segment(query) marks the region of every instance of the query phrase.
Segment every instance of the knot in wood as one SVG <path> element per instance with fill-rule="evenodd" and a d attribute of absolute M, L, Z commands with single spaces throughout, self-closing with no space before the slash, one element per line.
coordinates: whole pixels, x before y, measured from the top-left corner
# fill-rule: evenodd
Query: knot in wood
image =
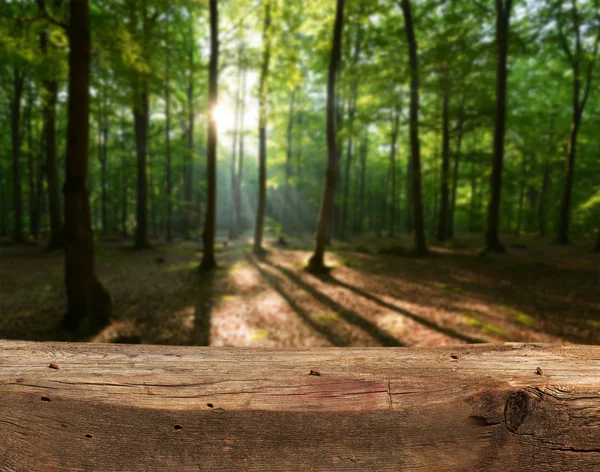
<path fill-rule="evenodd" d="M 531 402 L 530 395 L 522 390 L 520 391 L 514 392 L 509 395 L 506 403 L 505 412 L 505 421 L 508 428 L 511 432 L 516 432 L 526 419 L 531 411 Z"/>

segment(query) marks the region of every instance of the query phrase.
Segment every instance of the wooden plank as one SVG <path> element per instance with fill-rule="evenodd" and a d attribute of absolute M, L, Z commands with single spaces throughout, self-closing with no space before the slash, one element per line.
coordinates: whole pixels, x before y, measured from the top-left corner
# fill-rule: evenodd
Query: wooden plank
<path fill-rule="evenodd" d="M 269 350 L 10 342 L 0 342 L 0 471 L 246 471 L 348 471 L 521 471 L 525 470 L 600 471 L 600 346 L 485 345 L 436 348 Z"/>

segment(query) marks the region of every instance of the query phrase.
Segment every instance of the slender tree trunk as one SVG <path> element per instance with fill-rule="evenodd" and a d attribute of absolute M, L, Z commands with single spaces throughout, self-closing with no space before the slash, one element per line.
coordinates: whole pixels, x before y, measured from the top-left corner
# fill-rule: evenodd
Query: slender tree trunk
<path fill-rule="evenodd" d="M 451 198 L 449 219 L 448 224 L 448 236 L 450 239 L 454 238 L 454 223 L 456 207 L 457 192 L 459 176 L 460 159 L 463 135 L 464 121 L 464 97 L 461 106 L 458 127 L 458 132 L 456 150 L 456 154 L 454 158 L 454 165 L 453 169 Z"/>
<path fill-rule="evenodd" d="M 63 246 L 63 229 L 61 220 L 59 190 L 57 170 L 56 118 L 56 108 L 58 89 L 58 85 L 56 80 L 47 80 L 43 81 L 42 95 L 45 150 L 47 183 L 48 189 L 48 204 L 50 224 L 50 240 L 48 245 L 48 249 L 55 249 Z M 47 55 L 47 33 L 42 33 L 40 40 L 43 53 Z"/>
<path fill-rule="evenodd" d="M 171 87 L 170 83 L 171 75 L 171 55 L 169 19 L 171 19 L 167 13 L 166 26 L 166 49 L 165 53 L 166 59 L 165 101 L 165 112 L 166 118 L 165 127 L 165 131 L 166 177 L 166 236 L 167 242 L 173 242 L 173 231 L 172 222 L 173 218 L 172 175 L 171 150 Z"/>
<path fill-rule="evenodd" d="M 216 191 L 217 137 L 217 123 L 213 112 L 218 104 L 219 66 L 219 33 L 218 0 L 210 0 L 210 47 L 209 78 L 209 114 L 207 160 L 207 179 L 208 185 L 206 219 L 203 235 L 203 258 L 200 266 L 200 270 L 209 271 L 217 267 L 214 250 L 216 226 Z"/>
<path fill-rule="evenodd" d="M 340 235 L 342 240 L 346 239 L 346 234 L 348 223 L 348 213 L 350 178 L 350 173 L 354 149 L 354 129 L 358 95 L 358 79 L 357 66 L 360 56 L 362 43 L 363 31 L 360 24 L 357 24 L 357 32 L 355 38 L 351 69 L 354 76 L 351 87 L 351 94 L 349 103 L 348 120 L 349 135 L 347 145 L 344 182 L 341 225 L 341 233 Z"/>
<path fill-rule="evenodd" d="M 421 169 L 420 152 L 419 129 L 419 104 L 420 100 L 419 93 L 419 79 L 418 56 L 417 44 L 414 31 L 410 0 L 402 0 L 401 6 L 403 11 L 406 27 L 407 40 L 409 45 L 409 53 L 411 76 L 410 130 L 411 152 L 411 164 L 412 198 L 415 247 L 415 251 L 417 255 L 423 255 L 428 252 L 426 244 L 423 216 L 423 208 L 421 182 Z"/>
<path fill-rule="evenodd" d="M 136 73 L 134 78 L 133 91 L 134 99 L 133 110 L 137 160 L 137 187 L 136 210 L 136 223 L 134 247 L 139 250 L 150 248 L 148 237 L 148 194 L 147 161 L 148 134 L 149 122 L 149 80 L 148 73 Z M 142 22 L 143 26 L 142 37 L 142 57 L 147 61 L 148 53 L 149 26 L 147 16 L 146 0 L 142 4 Z M 132 28 L 136 28 L 137 20 L 133 11 L 131 20 Z"/>
<path fill-rule="evenodd" d="M 134 111 L 134 123 L 136 139 L 137 165 L 137 190 L 136 213 L 135 249 L 146 249 L 150 247 L 148 239 L 148 191 L 147 168 L 147 151 L 148 135 L 149 115 L 148 92 L 148 83 L 146 78 L 142 78 L 141 83 L 142 89 L 138 96 L 138 103 Z"/>
<path fill-rule="evenodd" d="M 196 47 L 193 32 L 194 24 L 191 20 L 191 44 L 188 53 L 189 72 L 187 92 L 188 112 L 187 147 L 187 152 L 185 157 L 184 174 L 184 183 L 183 187 L 184 193 L 184 224 L 183 232 L 186 239 L 190 238 L 190 232 L 193 226 L 193 198 L 192 194 L 193 170 L 194 138 L 195 117 L 194 94 L 194 52 Z"/>
<path fill-rule="evenodd" d="M 585 85 L 582 95 L 581 61 L 585 53 L 582 49 L 581 28 L 577 3 L 573 0 L 572 5 L 573 27 L 575 35 L 575 51 L 571 52 L 568 42 L 564 36 L 562 28 L 559 23 L 559 32 L 561 36 L 561 44 L 571 64 L 573 79 L 572 121 L 569 137 L 567 157 L 565 169 L 565 181 L 559 216 L 557 244 L 569 244 L 569 236 L 570 216 L 577 144 L 577 140 L 583 114 L 590 90 L 600 43 L 600 28 L 597 28 L 597 33 L 594 44 L 594 48 L 590 58 L 585 81 Z"/>
<path fill-rule="evenodd" d="M 29 222 L 29 233 L 31 237 L 36 238 L 38 236 L 36 227 L 38 223 L 35 211 L 35 154 L 33 151 L 33 131 L 32 120 L 33 98 L 33 87 L 31 83 L 29 83 L 27 89 L 27 104 L 25 110 L 25 120 L 27 136 L 27 160 L 28 198 Z"/>
<path fill-rule="evenodd" d="M 358 234 L 362 234 L 364 230 L 364 218 L 366 202 L 365 196 L 365 192 L 367 168 L 367 160 L 369 148 L 368 135 L 361 144 L 360 167 L 360 183 L 359 204 L 357 232 Z"/>
<path fill-rule="evenodd" d="M 255 254 L 261 254 L 265 252 L 262 246 L 266 201 L 266 138 L 268 95 L 268 86 L 269 66 L 271 55 L 271 0 L 265 0 L 265 16 L 263 36 L 263 57 L 260 76 L 259 89 L 259 184 L 258 201 L 255 230 L 254 245 L 253 249 Z"/>
<path fill-rule="evenodd" d="M 324 258 L 327 229 L 333 207 L 337 165 L 337 138 L 335 116 L 335 97 L 337 73 L 341 59 L 343 26 L 344 22 L 344 0 L 337 0 L 336 7 L 336 13 L 333 36 L 327 88 L 327 131 L 327 148 L 328 154 L 326 179 L 316 235 L 315 251 L 309 261 L 308 268 L 311 272 L 322 272 L 326 270 Z"/>
<path fill-rule="evenodd" d="M 122 187 L 121 204 L 121 230 L 123 238 L 128 236 L 127 229 L 128 198 L 128 174 L 125 163 L 126 161 L 127 148 L 126 133 L 126 127 L 125 122 L 123 119 L 122 128 L 122 137 L 121 170 L 121 183 Z"/>
<path fill-rule="evenodd" d="M 293 138 L 293 131 L 296 94 L 296 90 L 294 87 L 290 99 L 290 104 L 288 117 L 287 138 L 287 148 L 285 174 L 285 194 L 284 217 L 283 223 L 284 225 L 284 233 L 288 234 L 292 231 L 292 227 L 291 223 L 292 219 L 291 211 L 292 201 L 292 194 L 290 182 L 292 175 Z"/>
<path fill-rule="evenodd" d="M 107 181 L 108 138 L 109 132 L 107 87 L 105 83 L 103 102 L 101 107 L 100 124 L 101 147 L 100 152 L 101 178 L 101 211 L 102 233 L 104 237 L 108 236 L 107 191 L 108 179 Z"/>
<path fill-rule="evenodd" d="M 446 84 L 443 99 L 443 138 L 441 182 L 440 207 L 437 236 L 437 241 L 444 241 L 448 238 L 449 228 L 449 183 L 450 161 L 450 153 L 449 106 L 450 98 L 448 89 L 450 85 Z"/>
<path fill-rule="evenodd" d="M 508 75 L 507 66 L 507 61 L 512 0 L 496 0 L 496 62 L 497 66 L 496 73 L 496 110 L 494 140 L 494 156 L 493 161 L 486 233 L 486 251 L 499 252 L 504 252 L 505 248 L 499 240 L 500 206 L 501 201 L 502 179 L 505 141 L 506 114 L 507 80 Z"/>
<path fill-rule="evenodd" d="M 238 67 L 236 88 L 234 125 L 232 141 L 231 166 L 231 192 L 230 215 L 231 219 L 229 233 L 229 239 L 232 240 L 237 237 L 239 224 L 238 221 L 239 217 L 236 204 L 237 198 L 237 186 L 236 182 L 237 174 L 237 159 L 238 143 L 240 132 L 240 112 L 242 72 L 242 62 L 243 48 L 240 46 L 238 53 Z"/>
<path fill-rule="evenodd" d="M 239 140 L 238 163 L 238 169 L 236 178 L 235 209 L 238 226 L 237 231 L 240 233 L 244 224 L 242 217 L 241 192 L 243 175 L 244 153 L 245 127 L 246 92 L 247 86 L 247 60 L 244 48 L 242 63 L 242 76 L 241 97 L 239 123 Z"/>
<path fill-rule="evenodd" d="M 518 237 L 520 235 L 523 217 L 523 209 L 524 205 L 525 189 L 527 177 L 526 162 L 525 156 L 523 154 L 522 159 L 522 173 L 520 185 L 518 206 L 517 207 L 517 221 L 516 226 L 515 233 Z"/>
<path fill-rule="evenodd" d="M 396 214 L 397 184 L 397 145 L 399 129 L 399 122 L 401 110 L 401 107 L 394 107 L 392 125 L 390 158 L 391 162 L 391 201 L 390 224 L 390 237 L 394 237 L 395 235 Z"/>
<path fill-rule="evenodd" d="M 87 186 L 88 182 L 89 122 L 89 87 L 91 44 L 88 0 L 70 1 L 69 54 L 69 92 L 68 115 L 68 134 L 65 183 L 63 191 L 65 204 L 65 281 L 67 297 L 67 311 L 62 326 L 71 332 L 89 333 L 101 328 L 109 319 L 111 302 L 109 295 L 97 279 L 94 272 L 94 246 Z"/>
<path fill-rule="evenodd" d="M 19 69 L 15 67 L 13 77 L 13 94 L 10 105 L 11 115 L 12 160 L 14 211 L 14 220 L 13 239 L 15 243 L 24 243 L 22 204 L 22 189 L 20 161 L 21 151 L 21 103 L 25 74 Z"/>

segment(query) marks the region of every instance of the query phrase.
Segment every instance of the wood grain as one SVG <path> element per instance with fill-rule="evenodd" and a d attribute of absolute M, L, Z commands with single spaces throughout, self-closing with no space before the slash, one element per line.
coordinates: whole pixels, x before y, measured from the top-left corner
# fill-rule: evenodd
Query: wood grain
<path fill-rule="evenodd" d="M 5 471 L 330 471 L 521 471 L 525 470 L 600 471 L 600 346 L 485 345 L 439 348 L 324 349 L 283 351 L 239 349 L 10 342 L 0 342 L 0 470 Z"/>

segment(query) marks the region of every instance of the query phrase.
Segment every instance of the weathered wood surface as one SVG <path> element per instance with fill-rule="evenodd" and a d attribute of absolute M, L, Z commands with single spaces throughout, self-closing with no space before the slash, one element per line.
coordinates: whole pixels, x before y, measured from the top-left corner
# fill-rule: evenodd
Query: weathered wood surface
<path fill-rule="evenodd" d="M 328 349 L 286 351 L 79 344 L 0 342 L 0 470 L 5 471 L 246 471 L 368 471 L 526 471 L 600 471 L 600 347 L 519 345 L 465 346 L 448 348 Z M 312 369 L 321 375 L 308 375 Z"/>

